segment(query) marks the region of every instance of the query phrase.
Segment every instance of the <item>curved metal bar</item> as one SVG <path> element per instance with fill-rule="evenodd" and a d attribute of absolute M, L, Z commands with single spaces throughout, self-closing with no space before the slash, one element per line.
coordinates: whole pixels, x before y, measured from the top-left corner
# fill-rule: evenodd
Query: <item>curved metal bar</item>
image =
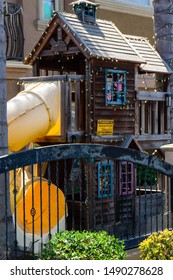
<path fill-rule="evenodd" d="M 32 164 L 50 161 L 63 159 L 82 158 L 89 158 L 98 159 L 105 158 L 113 159 L 121 161 L 126 161 L 135 163 L 143 165 L 148 167 L 153 168 L 168 176 L 173 177 L 173 165 L 170 164 L 156 157 L 130 149 L 115 146 L 94 144 L 67 144 L 63 145 L 57 145 L 42 147 L 25 151 L 18 152 L 13 154 L 0 157 L 0 174 L 14 169 Z"/>

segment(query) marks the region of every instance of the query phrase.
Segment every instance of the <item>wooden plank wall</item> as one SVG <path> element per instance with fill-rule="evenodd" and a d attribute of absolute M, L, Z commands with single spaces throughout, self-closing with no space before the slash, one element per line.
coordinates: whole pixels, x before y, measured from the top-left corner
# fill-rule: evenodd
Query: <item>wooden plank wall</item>
<path fill-rule="evenodd" d="M 90 97 L 94 99 L 92 111 L 93 111 L 93 122 L 94 120 L 93 132 L 96 136 L 97 126 L 97 122 L 99 119 L 110 120 L 114 120 L 114 134 L 135 134 L 135 69 L 134 71 L 135 66 L 134 64 L 122 63 L 116 63 L 102 61 L 102 62 L 95 60 L 93 63 L 92 73 L 93 77 L 93 87 L 92 92 L 96 93 Z M 124 106 L 118 105 L 105 105 L 105 69 L 112 69 L 123 70 L 127 71 L 127 101 Z"/>

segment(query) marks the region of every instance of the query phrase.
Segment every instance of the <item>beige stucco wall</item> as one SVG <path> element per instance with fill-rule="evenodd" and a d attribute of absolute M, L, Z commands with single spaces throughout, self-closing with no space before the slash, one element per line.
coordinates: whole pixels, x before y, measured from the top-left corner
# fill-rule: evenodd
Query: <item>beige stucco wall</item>
<path fill-rule="evenodd" d="M 25 42 L 24 49 L 24 56 L 27 56 L 30 51 L 32 50 L 39 39 L 41 35 L 42 32 L 37 30 L 37 26 L 36 26 L 38 18 L 38 11 L 37 0 L 32 0 L 32 4 L 31 5 L 31 1 L 28 1 L 24 0 L 23 3 L 24 21 L 24 27 L 23 25 L 24 31 Z"/>
<path fill-rule="evenodd" d="M 98 16 L 99 18 L 109 20 L 115 23 L 115 24 L 123 34 L 134 35 L 146 37 L 153 43 L 154 28 L 153 27 L 153 19 L 149 17 L 145 17 L 123 13 L 113 12 L 105 10 L 99 9 L 98 10 Z"/>
<path fill-rule="evenodd" d="M 18 84 L 19 78 L 31 76 L 32 74 L 32 68 L 29 66 L 23 65 L 23 63 L 22 62 L 8 61 L 6 63 L 6 73 L 7 81 L 6 85 L 7 89 L 7 100 L 11 99 L 12 98 L 20 91 L 20 87 Z"/>

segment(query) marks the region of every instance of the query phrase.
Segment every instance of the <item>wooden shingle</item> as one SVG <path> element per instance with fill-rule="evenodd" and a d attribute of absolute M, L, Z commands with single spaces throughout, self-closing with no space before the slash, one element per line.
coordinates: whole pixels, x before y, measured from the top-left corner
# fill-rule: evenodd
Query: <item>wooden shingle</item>
<path fill-rule="evenodd" d="M 123 61 L 127 61 L 139 64 L 141 72 L 149 72 L 156 73 L 154 72 L 165 73 L 172 73 L 171 69 L 168 66 L 162 59 L 158 53 L 150 44 L 147 39 L 142 37 L 136 36 L 126 35 L 122 34 L 118 28 L 112 22 L 104 20 L 97 19 L 95 24 L 87 22 L 82 21 L 74 14 L 64 13 L 66 12 L 60 13 L 58 11 L 50 21 L 47 27 L 42 36 L 34 48 L 26 58 L 24 62 L 26 64 L 33 64 L 39 55 L 40 56 L 45 47 L 47 42 L 51 40 L 51 34 L 53 34 L 59 25 L 67 35 L 70 40 L 72 40 L 78 50 L 88 59 L 94 58 L 99 59 Z"/>
<path fill-rule="evenodd" d="M 141 71 L 146 72 L 151 72 L 156 73 L 154 72 L 165 73 L 170 73 L 172 72 L 168 65 L 164 62 L 156 50 L 154 49 L 146 38 L 137 36 L 125 35 L 125 36 L 129 41 L 130 44 L 134 47 L 141 58 L 143 58 L 146 62 L 145 64 L 141 64 L 140 67 Z"/>
<path fill-rule="evenodd" d="M 76 15 L 64 13 L 58 15 L 60 18 L 74 35 L 76 34 L 80 43 L 82 43 L 87 52 L 89 52 L 90 56 L 98 58 L 102 58 L 112 60 L 110 59 L 115 59 L 123 61 L 129 61 L 139 63 L 145 62 L 136 52 L 131 46 L 126 38 L 112 22 L 103 20 L 97 20 L 97 24 L 91 24 L 80 21 Z"/>

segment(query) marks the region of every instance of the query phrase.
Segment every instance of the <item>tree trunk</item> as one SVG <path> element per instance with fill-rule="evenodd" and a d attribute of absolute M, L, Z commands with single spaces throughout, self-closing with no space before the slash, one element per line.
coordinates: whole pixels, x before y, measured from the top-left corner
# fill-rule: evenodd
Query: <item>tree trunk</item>
<path fill-rule="evenodd" d="M 4 31 L 4 25 L 3 6 L 3 2 L 4 1 L 0 0 L 0 156 L 8 154 L 8 141 L 7 118 L 7 109 L 6 104 L 7 106 L 6 89 L 6 58 L 5 54 Z M 9 236 L 9 232 L 12 232 L 12 221 L 9 206 L 10 206 L 9 202 L 8 183 L 8 173 L 6 177 L 2 174 L 0 176 L 0 259 L 4 259 L 8 257 L 8 252 L 6 249 L 10 248 L 9 241 L 12 242 L 11 236 Z M 4 185 L 6 181 L 6 186 Z"/>
<path fill-rule="evenodd" d="M 153 0 L 154 14 L 154 26 L 155 34 L 156 48 L 160 55 L 173 71 L 173 0 Z M 172 107 L 170 111 L 170 126 L 171 138 L 171 142 L 173 142 L 173 104 Z M 172 93 L 172 105 L 173 103 L 173 74 L 171 74 L 170 77 L 168 85 L 168 91 Z"/>

